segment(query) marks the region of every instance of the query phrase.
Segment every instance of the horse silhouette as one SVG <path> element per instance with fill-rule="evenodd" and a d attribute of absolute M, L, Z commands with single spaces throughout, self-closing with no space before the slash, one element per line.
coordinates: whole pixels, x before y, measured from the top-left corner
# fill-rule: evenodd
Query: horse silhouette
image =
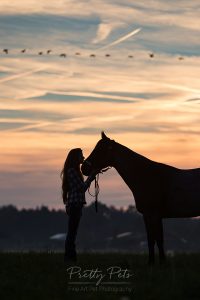
<path fill-rule="evenodd" d="M 156 242 L 158 247 L 160 263 L 165 260 L 165 255 L 163 241 L 163 229 L 162 218 L 194 217 L 200 215 L 200 168 L 185 170 L 180 169 L 161 163 L 156 162 L 149 159 L 110 139 L 102 131 L 102 139 L 100 139 L 94 149 L 82 165 L 82 170 L 83 174 L 88 176 L 93 169 L 102 169 L 111 166 L 115 168 L 133 193 L 137 209 L 143 216 L 147 235 L 149 254 L 149 264 L 153 264 L 155 260 L 154 247 Z"/>

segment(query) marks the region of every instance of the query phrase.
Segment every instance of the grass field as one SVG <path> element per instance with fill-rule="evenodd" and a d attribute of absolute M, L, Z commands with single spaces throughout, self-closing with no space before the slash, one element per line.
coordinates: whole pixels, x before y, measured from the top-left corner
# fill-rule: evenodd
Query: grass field
<path fill-rule="evenodd" d="M 200 300 L 200 254 L 178 254 L 173 257 L 168 257 L 167 264 L 160 266 L 158 263 L 152 267 L 147 266 L 147 255 L 127 254 L 116 253 L 104 254 L 95 253 L 91 254 L 79 254 L 79 260 L 72 270 L 63 263 L 63 254 L 57 253 L 0 253 L 0 299 L 4 300 L 11 299 L 20 300 L 41 299 L 45 300 L 74 299 L 118 299 L 122 300 L 137 299 L 143 300 L 154 299 L 173 300 L 196 299 Z M 78 272 L 70 277 L 70 271 Z"/>

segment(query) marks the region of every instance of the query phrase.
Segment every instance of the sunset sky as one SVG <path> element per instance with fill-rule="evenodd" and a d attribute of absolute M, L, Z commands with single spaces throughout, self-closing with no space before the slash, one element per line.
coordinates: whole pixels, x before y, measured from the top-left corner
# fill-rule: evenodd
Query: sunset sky
<path fill-rule="evenodd" d="M 55 1 L 39 0 L 0 0 L 0 127 L 1 132 L 0 181 L 0 205 L 13 204 L 20 208 L 45 205 L 56 208 L 63 208 L 60 188 L 61 182 L 59 177 L 66 155 L 71 148 L 81 147 L 86 158 L 100 138 L 100 133 L 103 129 L 109 137 L 139 153 L 153 160 L 169 164 L 181 168 L 200 167 L 200 1 L 179 1 L 143 0 L 139 1 L 115 0 L 59 0 Z M 99 200 L 109 205 L 124 206 L 134 203 L 131 192 L 114 169 L 100 176 L 100 193 Z M 135 35 L 122 39 L 138 29 Z M 86 196 L 88 204 L 93 200 L 90 196 Z M 60 57 L 60 53 L 65 53 L 67 57 Z M 8 49 L 7 55 L 2 49 Z M 20 52 L 26 48 L 25 54 Z M 154 57 L 150 57 L 150 53 L 154 53 Z M 51 48 L 51 54 L 46 53 Z"/>

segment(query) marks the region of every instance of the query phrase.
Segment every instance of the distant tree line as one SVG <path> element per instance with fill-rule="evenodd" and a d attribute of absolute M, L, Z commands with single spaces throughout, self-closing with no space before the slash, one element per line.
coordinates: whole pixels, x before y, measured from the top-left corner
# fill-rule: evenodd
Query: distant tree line
<path fill-rule="evenodd" d="M 77 248 L 81 251 L 118 251 L 141 252 L 147 252 L 146 236 L 142 216 L 136 210 L 134 206 L 129 206 L 127 210 L 117 209 L 113 206 L 109 207 L 104 204 L 99 203 L 98 213 L 95 212 L 94 204 L 87 206 L 83 209 L 83 213 L 77 238 Z M 51 210 L 44 206 L 36 209 L 25 209 L 19 210 L 14 206 L 10 205 L 0 207 L 0 251 L 39 250 L 64 250 L 64 240 L 54 240 L 49 238 L 55 234 L 67 232 L 67 224 L 68 218 L 64 210 Z M 185 252 L 196 252 L 200 250 L 200 219 L 164 219 L 165 243 L 165 248 L 169 250 Z"/>

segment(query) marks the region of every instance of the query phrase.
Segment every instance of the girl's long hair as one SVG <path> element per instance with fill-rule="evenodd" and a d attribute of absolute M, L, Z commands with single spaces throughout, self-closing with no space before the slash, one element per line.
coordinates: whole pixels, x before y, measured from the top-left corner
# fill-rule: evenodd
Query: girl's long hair
<path fill-rule="evenodd" d="M 78 148 L 75 148 L 75 149 L 70 150 L 65 161 L 64 166 L 62 170 L 60 175 L 62 182 L 62 195 L 63 203 L 66 204 L 67 202 L 68 197 L 69 185 L 67 174 L 68 169 L 71 168 L 72 168 L 76 169 L 77 172 L 80 177 L 81 180 L 83 180 L 83 176 L 81 171 L 80 168 L 79 158 L 82 153 L 82 149 Z"/>

